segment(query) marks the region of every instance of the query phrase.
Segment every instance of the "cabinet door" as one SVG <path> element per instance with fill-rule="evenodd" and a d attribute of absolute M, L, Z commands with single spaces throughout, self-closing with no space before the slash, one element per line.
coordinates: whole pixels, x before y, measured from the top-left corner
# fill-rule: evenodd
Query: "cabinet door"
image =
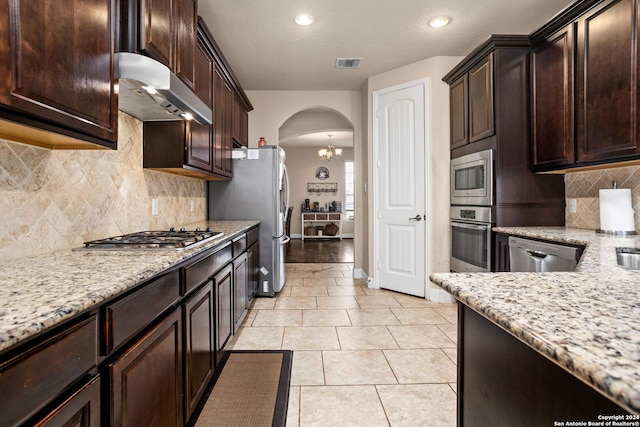
<path fill-rule="evenodd" d="M 100 427 L 100 377 L 95 377 L 69 398 L 40 421 L 33 424 L 37 427 L 55 427 L 59 426 L 96 427 Z"/>
<path fill-rule="evenodd" d="M 578 87 L 578 129 L 577 140 L 578 162 L 586 162 L 628 157 L 640 154 L 638 143 L 638 132 L 640 71 L 638 65 L 640 45 L 638 38 L 638 17 L 637 2 L 633 0 L 609 0 L 578 21 L 578 73 L 577 77 Z"/>
<path fill-rule="evenodd" d="M 450 85 L 450 124 L 451 148 L 457 148 L 467 144 L 469 142 L 468 135 L 468 102 L 467 98 L 468 90 L 468 75 L 466 74 Z"/>
<path fill-rule="evenodd" d="M 176 32 L 174 24 L 174 15 L 175 7 L 174 0 L 140 0 L 140 35 L 141 37 L 139 49 L 143 52 L 174 70 L 174 59 L 176 39 Z"/>
<path fill-rule="evenodd" d="M 497 272 L 509 272 L 510 270 L 509 245 L 508 246 L 509 235 L 497 233 L 495 234 L 494 249 L 494 258 L 493 256 L 494 267 L 492 271 Z"/>
<path fill-rule="evenodd" d="M 225 161 L 224 157 L 225 147 L 224 141 L 225 131 L 225 106 L 226 92 L 223 78 L 217 69 L 214 69 L 213 78 L 214 91 L 213 95 L 214 99 L 214 136 L 213 159 L 213 172 L 220 175 L 224 175 Z"/>
<path fill-rule="evenodd" d="M 241 114 L 240 119 L 241 117 L 240 134 L 241 139 L 240 142 L 242 146 L 248 147 L 248 113 L 243 109 L 241 109 Z"/>
<path fill-rule="evenodd" d="M 215 296 L 216 302 L 216 351 L 220 352 L 231 336 L 233 332 L 232 306 L 232 279 L 233 271 L 232 264 L 230 264 L 216 275 L 214 279 L 216 292 Z"/>
<path fill-rule="evenodd" d="M 187 145 L 185 164 L 208 171 L 213 171 L 213 127 L 210 125 L 202 125 L 193 121 L 189 121 L 189 138 Z M 195 71 L 194 92 L 210 107 L 212 107 L 213 83 L 212 79 L 213 69 L 213 59 L 204 45 L 198 40 L 195 56 Z"/>
<path fill-rule="evenodd" d="M 541 45 L 534 48 L 532 54 L 532 61 L 533 83 L 532 87 L 533 101 L 533 133 L 532 137 L 533 169 L 538 170 L 568 165 L 574 163 L 574 110 L 573 105 L 574 81 L 573 76 L 574 64 L 573 57 L 574 23 L 552 36 Z"/>
<path fill-rule="evenodd" d="M 469 141 L 474 142 L 485 138 L 494 135 L 493 92 L 493 52 L 478 65 L 469 71 L 469 79 L 468 83 L 469 89 Z"/>
<path fill-rule="evenodd" d="M 177 0 L 176 8 L 177 20 L 176 62 L 175 69 L 176 74 L 184 83 L 193 88 L 194 81 L 195 77 L 194 64 L 196 52 L 196 37 L 197 15 L 197 0 Z"/>
<path fill-rule="evenodd" d="M 223 176 L 232 177 L 232 164 L 231 160 L 233 145 L 233 121 L 235 97 L 230 87 L 225 82 L 224 89 L 225 97 L 224 118 L 224 122 L 223 155 Z"/>
<path fill-rule="evenodd" d="M 204 287 L 184 303 L 185 331 L 185 422 L 189 421 L 213 374 L 215 366 L 214 329 L 214 303 L 213 284 L 210 280 Z"/>
<path fill-rule="evenodd" d="M 248 269 L 247 254 L 244 253 L 233 261 L 234 270 L 234 278 L 233 276 L 234 292 L 233 298 L 234 300 L 234 331 L 237 331 L 246 314 L 248 305 Z"/>
<path fill-rule="evenodd" d="M 107 366 L 110 379 L 110 400 L 112 404 L 109 425 L 117 427 L 124 426 L 161 426 L 173 427 L 182 425 L 182 334 L 181 312 L 179 309 L 172 312 L 136 342 L 116 360 Z"/>
<path fill-rule="evenodd" d="M 259 279 L 259 243 L 254 243 L 247 251 L 248 281 L 247 285 L 248 291 L 247 304 L 249 305 L 254 298 L 258 291 Z"/>
<path fill-rule="evenodd" d="M 11 0 L 0 2 L 0 76 L 0 103 L 12 110 L 109 142 L 117 140 L 117 98 L 115 91 L 116 72 L 114 59 L 115 21 L 115 0 L 71 0 L 62 5 L 52 1 L 26 1 Z M 50 125 L 42 124 L 44 128 L 51 129 Z"/>

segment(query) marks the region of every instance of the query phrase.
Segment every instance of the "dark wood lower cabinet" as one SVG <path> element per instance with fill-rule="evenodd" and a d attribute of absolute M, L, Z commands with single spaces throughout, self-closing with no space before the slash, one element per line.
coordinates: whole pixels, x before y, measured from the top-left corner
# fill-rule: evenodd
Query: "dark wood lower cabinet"
<path fill-rule="evenodd" d="M 233 283 L 234 291 L 233 299 L 234 303 L 234 332 L 237 330 L 244 319 L 246 315 L 248 306 L 248 285 L 247 281 L 248 275 L 248 269 L 247 254 L 245 252 L 233 261 L 234 271 Z"/>
<path fill-rule="evenodd" d="M 33 423 L 37 427 L 100 427 L 100 377 L 96 376 L 79 390 L 58 406 L 39 422 Z"/>
<path fill-rule="evenodd" d="M 217 359 L 221 356 L 219 353 L 233 334 L 233 305 L 232 296 L 233 274 L 233 265 L 229 264 L 214 277 L 216 310 L 216 352 L 218 352 Z"/>
<path fill-rule="evenodd" d="M 185 423 L 189 420 L 213 375 L 215 367 L 214 322 L 215 311 L 214 304 L 213 281 L 208 281 L 200 290 L 183 303 L 183 307 L 185 319 L 185 373 L 184 377 L 185 383 Z"/>
<path fill-rule="evenodd" d="M 506 426 L 533 427 L 558 425 L 553 422 L 580 421 L 598 421 L 598 415 L 616 415 L 629 414 L 625 410 L 516 338 L 464 305 L 459 303 L 458 308 L 458 426 L 485 427 Z"/>
<path fill-rule="evenodd" d="M 129 349 L 116 360 L 108 365 L 111 409 L 109 425 L 117 427 L 122 426 L 143 426 L 170 427 L 179 426 L 183 424 L 182 379 L 182 328 L 181 309 L 173 311 L 137 341 L 133 343 Z"/>
<path fill-rule="evenodd" d="M 492 271 L 495 272 L 510 272 L 509 238 L 508 234 L 495 233 L 494 236 L 493 257 L 493 261 L 494 265 Z"/>
<path fill-rule="evenodd" d="M 259 279 L 259 270 L 260 266 L 259 261 L 259 243 L 257 242 L 250 246 L 247 250 L 248 279 L 247 288 L 248 289 L 247 304 L 250 305 L 258 291 Z"/>
<path fill-rule="evenodd" d="M 23 352 L 15 355 L 6 360 L 0 360 L 0 388 L 2 396 L 0 400 L 0 426 L 23 425 L 29 419 L 36 417 L 56 400 L 65 396 L 95 370 L 98 350 L 97 316 L 92 315 L 85 319 L 75 322 L 71 325 L 43 339 L 42 342 Z"/>

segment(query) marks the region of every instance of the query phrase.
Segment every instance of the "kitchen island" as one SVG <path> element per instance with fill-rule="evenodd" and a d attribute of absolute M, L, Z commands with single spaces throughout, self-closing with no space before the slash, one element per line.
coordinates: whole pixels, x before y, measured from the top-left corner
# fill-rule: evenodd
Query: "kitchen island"
<path fill-rule="evenodd" d="M 585 250 L 575 272 L 525 273 L 464 273 L 432 274 L 431 280 L 452 294 L 459 302 L 459 309 L 492 324 L 555 365 L 614 402 L 622 413 L 629 410 L 632 424 L 637 422 L 640 411 L 640 271 L 627 270 L 617 265 L 615 247 L 640 247 L 640 237 L 617 237 L 598 235 L 593 231 L 552 227 L 500 228 L 493 229 L 500 233 L 583 246 Z M 549 393 L 558 393 L 555 399 L 561 402 L 567 396 L 552 388 Z M 521 371 L 533 369 L 522 361 Z M 459 352 L 465 352 L 459 338 Z M 522 383 L 521 394 L 526 392 Z M 558 419 L 563 423 L 572 420 Z"/>

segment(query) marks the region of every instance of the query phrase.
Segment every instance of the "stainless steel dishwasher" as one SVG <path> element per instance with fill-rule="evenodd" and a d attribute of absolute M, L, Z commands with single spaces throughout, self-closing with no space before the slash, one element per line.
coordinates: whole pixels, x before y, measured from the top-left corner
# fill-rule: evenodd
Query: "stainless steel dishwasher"
<path fill-rule="evenodd" d="M 517 237 L 509 237 L 510 272 L 540 272 L 563 271 L 574 271 L 578 261 L 582 253 L 582 249 L 577 247 L 538 241 Z"/>

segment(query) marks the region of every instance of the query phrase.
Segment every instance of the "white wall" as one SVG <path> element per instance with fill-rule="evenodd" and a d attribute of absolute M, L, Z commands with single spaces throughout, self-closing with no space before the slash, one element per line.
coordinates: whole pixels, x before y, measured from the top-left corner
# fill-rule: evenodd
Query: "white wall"
<path fill-rule="evenodd" d="M 463 57 L 435 57 L 421 61 L 384 73 L 369 78 L 366 89 L 367 95 L 367 112 L 363 115 L 366 127 L 367 143 L 367 162 L 372 165 L 373 151 L 372 147 L 373 137 L 373 93 L 378 90 L 421 79 L 427 79 L 429 87 L 427 106 L 428 139 L 431 145 L 430 149 L 429 168 L 432 175 L 426 179 L 431 198 L 428 202 L 430 209 L 427 213 L 428 226 L 427 230 L 428 246 L 432 249 L 427 254 L 427 274 L 449 271 L 450 240 L 449 219 L 449 165 L 450 157 L 449 124 L 449 87 L 441 80 Z M 451 298 L 438 287 L 432 285 L 427 289 L 429 299 L 447 301 Z M 372 210 L 368 215 L 368 236 L 372 240 L 374 223 Z M 373 197 L 375 190 L 367 193 L 368 206 L 373 206 Z M 373 168 L 369 168 L 367 179 L 369 183 L 373 183 Z M 369 245 L 368 261 L 373 262 L 373 246 Z M 365 269 L 370 269 L 370 275 L 374 275 L 370 265 L 366 265 Z"/>

